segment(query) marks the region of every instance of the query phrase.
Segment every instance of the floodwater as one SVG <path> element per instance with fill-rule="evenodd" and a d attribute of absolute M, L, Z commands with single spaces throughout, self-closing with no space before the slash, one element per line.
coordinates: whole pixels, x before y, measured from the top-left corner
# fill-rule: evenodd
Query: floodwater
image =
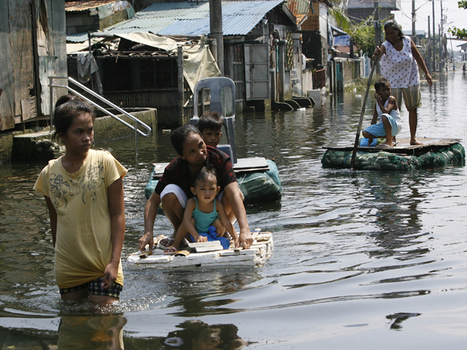
<path fill-rule="evenodd" d="M 63 305 L 53 278 L 53 251 L 47 213 L 43 199 L 31 190 L 42 164 L 23 164 L 2 165 L 0 172 L 0 338 L 3 347 L 29 348 L 98 349 L 114 348 L 137 349 L 241 349 L 350 349 L 373 348 L 383 349 L 464 348 L 467 343 L 467 171 L 463 166 L 398 173 L 323 169 L 320 162 L 324 146 L 353 143 L 361 109 L 362 94 L 348 93 L 327 100 L 313 109 L 284 113 L 238 115 L 235 123 L 239 157 L 262 156 L 276 161 L 283 184 L 283 196 L 280 202 L 246 207 L 250 226 L 273 232 L 275 243 L 274 253 L 263 268 L 169 271 L 131 271 L 124 262 L 125 284 L 120 303 L 104 316 L 90 309 L 89 304 Z M 127 225 L 123 259 L 136 249 L 143 227 L 144 188 L 154 162 L 170 160 L 174 155 L 169 143 L 169 134 L 159 130 L 156 138 L 139 140 L 139 155 L 135 158 L 133 138 L 104 144 L 130 171 L 124 179 Z M 422 85 L 423 106 L 419 112 L 419 136 L 466 138 L 467 126 L 464 116 L 467 76 L 458 71 L 442 78 L 431 87 Z M 156 220 L 155 233 L 171 233 L 168 220 L 161 215 Z M 408 137 L 408 114 L 402 110 L 403 128 L 400 137 Z M 369 123 L 372 103 L 370 94 L 365 125 Z"/>

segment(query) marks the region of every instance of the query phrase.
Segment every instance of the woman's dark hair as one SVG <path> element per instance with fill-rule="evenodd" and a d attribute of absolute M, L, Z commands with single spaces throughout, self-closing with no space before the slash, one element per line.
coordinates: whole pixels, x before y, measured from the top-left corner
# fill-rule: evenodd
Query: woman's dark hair
<path fill-rule="evenodd" d="M 384 30 L 386 30 L 390 28 L 392 28 L 398 31 L 398 35 L 401 40 L 404 36 L 402 32 L 401 26 L 395 21 L 393 20 L 389 20 L 385 22 L 384 26 Z"/>
<path fill-rule="evenodd" d="M 54 118 L 54 123 L 55 131 L 52 139 L 58 140 L 60 136 L 64 136 L 73 122 L 74 118 L 84 113 L 89 113 L 94 119 L 94 109 L 90 104 L 78 97 L 73 95 L 62 95 L 57 101 L 55 105 Z"/>
<path fill-rule="evenodd" d="M 199 134 L 201 138 L 202 136 L 200 132 L 197 128 L 190 124 L 188 124 L 178 128 L 172 133 L 170 138 L 171 140 L 172 145 L 176 152 L 181 156 L 183 153 L 183 145 L 185 142 L 187 138 L 190 133 L 194 133 Z"/>
<path fill-rule="evenodd" d="M 217 176 L 216 171 L 213 167 L 203 166 L 201 169 L 196 175 L 193 181 L 193 185 L 192 185 L 194 188 L 198 180 L 199 181 L 206 181 L 208 178 L 213 177 L 216 181 L 217 182 Z"/>
<path fill-rule="evenodd" d="M 218 112 L 213 112 L 208 114 L 202 115 L 199 119 L 198 124 L 198 128 L 201 133 L 206 129 L 211 130 L 219 130 L 222 128 L 223 124 L 223 117 L 219 116 Z"/>
<path fill-rule="evenodd" d="M 387 86 L 390 90 L 391 86 L 390 83 L 387 79 L 383 78 L 382 78 L 375 82 L 374 86 L 376 91 L 377 91 L 381 88 L 385 86 Z"/>

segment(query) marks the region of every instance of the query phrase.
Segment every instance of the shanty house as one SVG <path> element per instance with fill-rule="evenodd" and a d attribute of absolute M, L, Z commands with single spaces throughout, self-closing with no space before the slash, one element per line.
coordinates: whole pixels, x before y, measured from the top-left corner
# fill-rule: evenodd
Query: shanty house
<path fill-rule="evenodd" d="M 170 126 L 181 123 L 178 116 L 183 109 L 185 115 L 191 115 L 190 100 L 194 85 L 200 79 L 221 74 L 208 45 L 212 44 L 210 34 L 209 5 L 208 1 L 155 3 L 138 12 L 130 19 L 91 35 L 95 38 L 101 36 L 107 39 L 93 48 L 93 54 L 99 67 L 104 97 L 123 107 L 154 107 L 158 108 L 159 126 Z M 301 53 L 301 39 L 297 32 L 296 21 L 283 0 L 257 1 L 222 1 L 222 18 L 224 42 L 224 74 L 235 81 L 236 88 L 237 110 L 251 106 L 261 109 L 306 94 L 298 77 L 304 66 Z M 118 38 L 117 46 L 113 46 L 110 37 Z"/>
<path fill-rule="evenodd" d="M 66 12 L 66 21 L 67 35 L 78 34 L 103 30 L 110 26 L 133 17 L 135 12 L 130 2 L 125 0 L 93 0 L 91 1 L 67 1 L 65 10 Z"/>
<path fill-rule="evenodd" d="M 302 18 L 300 25 L 301 33 L 303 39 L 302 50 L 304 55 L 308 58 L 313 59 L 312 63 L 314 70 L 313 87 L 319 89 L 327 85 L 326 72 L 331 73 L 327 68 L 333 47 L 333 41 L 335 36 L 346 34 L 332 23 L 336 21 L 330 14 L 328 10 L 334 6 L 327 0 L 288 0 L 288 5 L 296 16 Z"/>

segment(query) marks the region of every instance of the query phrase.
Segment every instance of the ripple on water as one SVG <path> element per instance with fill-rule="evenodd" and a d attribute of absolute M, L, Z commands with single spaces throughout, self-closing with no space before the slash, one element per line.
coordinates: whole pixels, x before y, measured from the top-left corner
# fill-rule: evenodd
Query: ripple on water
<path fill-rule="evenodd" d="M 386 344 L 390 347 L 429 347 L 442 342 L 453 348 L 465 341 L 465 317 L 466 277 L 467 237 L 465 233 L 467 211 L 466 168 L 460 167 L 401 173 L 323 169 L 320 162 L 325 146 L 353 143 L 362 100 L 346 95 L 331 97 L 324 105 L 304 113 L 276 113 L 244 116 L 238 114 L 236 122 L 239 156 L 264 156 L 277 162 L 283 186 L 282 202 L 246 206 L 250 226 L 273 232 L 275 242 L 274 253 L 262 269 L 238 269 L 163 271 L 130 271 L 124 261 L 125 283 L 121 301 L 114 310 L 125 315 L 127 322 L 124 327 L 128 346 L 135 338 L 147 340 L 146 345 L 181 329 L 186 320 L 201 320 L 206 324 L 233 324 L 242 338 L 258 347 L 307 348 L 317 344 L 322 348 L 363 348 L 370 343 Z M 48 315 L 86 314 L 86 309 L 63 308 L 53 277 L 53 255 L 48 218 L 42 197 L 31 194 L 31 188 L 42 165 L 0 168 L 0 230 L 0 306 L 4 319 L 17 317 L 19 326 L 28 316 L 13 310 Z M 141 139 L 138 160 L 134 154 L 134 140 L 120 140 L 110 145 L 115 155 L 130 171 L 124 179 L 127 225 L 123 259 L 135 250 L 143 229 L 144 187 L 154 162 L 168 162 L 174 155 L 167 134 L 159 132 L 158 141 Z M 419 135 L 463 137 L 467 132 L 467 125 L 458 111 L 464 109 L 462 95 L 466 85 L 448 91 L 440 90 L 441 80 L 434 89 L 422 86 L 423 101 L 437 108 L 420 108 Z M 158 216 L 154 232 L 167 234 L 173 230 L 165 216 Z M 403 111 L 403 138 L 408 135 L 408 115 Z M 445 125 L 458 135 L 446 135 Z M 42 326 L 51 328 L 44 315 Z M 94 324 L 95 319 L 89 315 L 88 321 Z M 460 75 L 456 81 L 464 83 Z"/>

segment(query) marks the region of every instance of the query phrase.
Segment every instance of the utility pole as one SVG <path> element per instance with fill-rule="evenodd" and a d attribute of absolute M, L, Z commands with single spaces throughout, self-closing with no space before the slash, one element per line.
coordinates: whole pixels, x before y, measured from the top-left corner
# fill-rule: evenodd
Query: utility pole
<path fill-rule="evenodd" d="M 433 52 L 433 58 L 432 67 L 432 71 L 436 71 L 436 47 L 435 32 L 436 34 L 435 27 L 435 9 L 434 0 L 432 0 L 432 25 L 433 39 L 431 44 Z"/>
<path fill-rule="evenodd" d="M 381 43 L 381 27 L 379 21 L 379 1 L 377 0 L 374 2 L 375 14 L 375 40 L 377 45 L 380 45 Z"/>
<path fill-rule="evenodd" d="M 442 0 L 440 0 L 440 25 L 439 42 L 439 46 L 440 66 L 440 72 L 444 72 L 444 67 L 447 62 L 445 62 L 446 58 L 445 52 L 443 49 L 443 43 L 444 31 L 443 22 L 444 20 L 443 15 Z"/>
<path fill-rule="evenodd" d="M 224 43 L 223 38 L 222 15 L 222 5 L 221 0 L 209 0 L 210 22 L 210 34 L 215 43 L 215 48 L 213 53 L 216 59 L 217 63 L 222 75 L 224 75 Z"/>
<path fill-rule="evenodd" d="M 415 4 L 415 0 L 412 0 L 412 38 L 417 44 L 416 39 L 416 31 L 415 27 L 416 15 Z"/>
<path fill-rule="evenodd" d="M 376 45 L 381 46 L 382 39 L 381 36 L 381 28 L 379 20 L 379 1 L 377 0 L 374 2 L 375 14 L 375 39 Z M 376 68 L 376 72 L 379 76 L 381 73 L 381 72 L 379 64 L 378 64 Z"/>
<path fill-rule="evenodd" d="M 428 60 L 428 67 L 430 67 L 430 69 L 433 73 L 432 55 L 431 50 L 432 50 L 431 43 L 432 42 L 430 26 L 430 16 L 428 16 L 428 22 L 427 20 L 428 26 L 428 43 L 429 41 L 428 50 L 427 58 Z"/>

